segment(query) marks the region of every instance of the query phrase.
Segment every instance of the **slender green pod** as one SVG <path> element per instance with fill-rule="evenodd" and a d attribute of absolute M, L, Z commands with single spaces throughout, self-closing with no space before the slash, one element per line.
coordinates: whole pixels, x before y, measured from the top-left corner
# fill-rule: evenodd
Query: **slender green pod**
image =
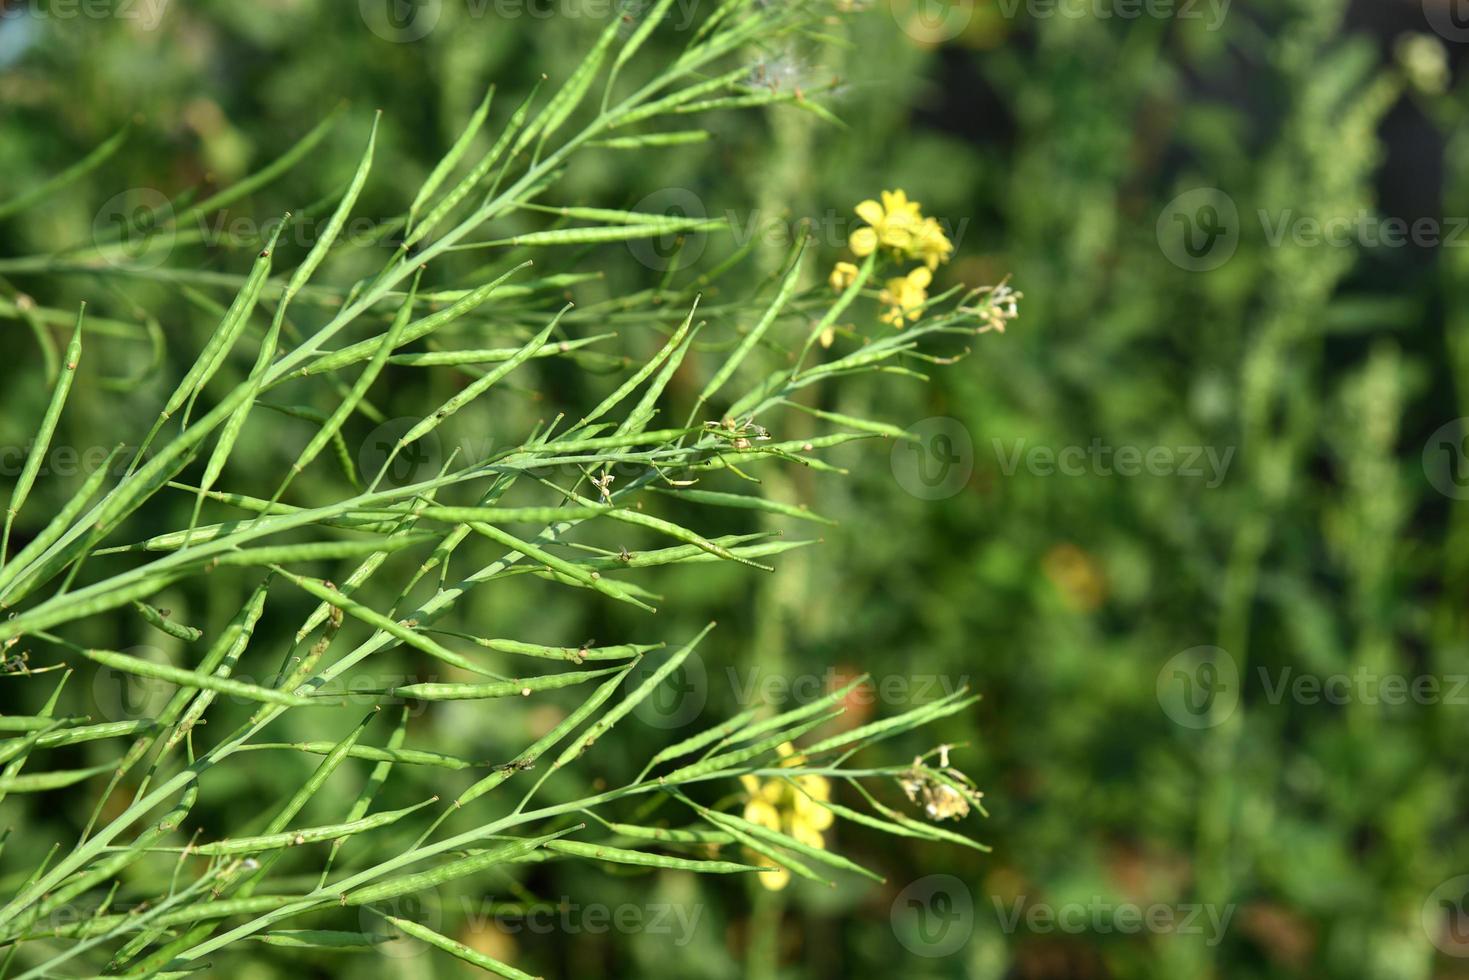
<path fill-rule="evenodd" d="M 395 696 L 430 701 L 457 700 L 478 700 L 520 696 L 582 684 L 593 679 L 620 672 L 623 668 L 606 668 L 601 670 L 575 671 L 486 684 L 422 683 L 399 686 L 392 689 L 390 693 Z"/>
<path fill-rule="evenodd" d="M 74 381 L 82 350 L 82 327 L 86 308 L 84 302 L 80 307 L 72 336 L 67 349 L 64 363 L 58 374 L 51 398 L 25 463 L 11 493 L 5 516 L 3 532 L 0 536 L 0 567 L 4 567 L 13 522 L 28 497 L 40 470 L 41 465 L 48 453 L 51 441 Z"/>
<path fill-rule="evenodd" d="M 201 630 L 174 622 L 168 616 L 166 612 L 146 603 L 134 601 L 133 606 L 148 624 L 170 636 L 188 642 L 198 641 L 203 635 Z"/>
<path fill-rule="evenodd" d="M 559 756 L 552 767 L 553 771 L 562 767 L 585 752 L 644 700 L 678 668 L 716 624 L 712 622 L 687 644 L 672 654 L 617 705 L 584 733 Z"/>
<path fill-rule="evenodd" d="M 346 838 L 368 831 L 390 825 L 438 800 L 436 796 L 413 806 L 384 812 L 336 824 L 304 828 L 298 830 L 248 837 L 237 838 L 183 848 L 187 853 L 214 856 L 257 853 L 262 851 L 275 850 Z"/>
<path fill-rule="evenodd" d="M 585 829 L 585 823 L 552 834 L 519 840 L 473 855 L 449 862 L 427 871 L 396 877 L 342 894 L 339 899 L 342 905 L 359 906 L 392 899 L 472 875 L 530 852 L 564 836 Z"/>

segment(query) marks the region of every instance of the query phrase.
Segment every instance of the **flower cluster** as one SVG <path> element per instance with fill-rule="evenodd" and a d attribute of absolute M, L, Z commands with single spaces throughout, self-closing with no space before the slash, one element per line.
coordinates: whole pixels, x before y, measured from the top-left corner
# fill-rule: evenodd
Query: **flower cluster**
<path fill-rule="evenodd" d="M 906 321 L 915 321 L 919 319 L 928 297 L 927 289 L 933 279 L 929 268 L 920 266 L 909 272 L 906 276 L 889 279 L 878 300 L 887 307 L 880 317 L 881 321 L 900 329 L 904 326 Z"/>
<path fill-rule="evenodd" d="M 882 321 L 898 328 L 921 317 L 932 279 L 932 272 L 951 257 L 954 247 L 937 219 L 923 216 L 919 202 L 909 200 L 905 192 L 899 189 L 880 193 L 881 200 L 864 200 L 855 207 L 856 214 L 866 224 L 851 235 L 848 244 L 855 257 L 865 258 L 878 251 L 899 262 L 918 261 L 922 264 L 905 275 L 888 279 L 879 299 L 886 308 L 881 316 Z M 829 281 L 839 292 L 851 286 L 860 272 L 855 264 L 843 261 L 836 264 Z"/>
<path fill-rule="evenodd" d="M 880 248 L 890 250 L 897 259 L 921 260 L 931 271 L 948 260 L 954 248 L 936 219 L 922 216 L 920 203 L 909 200 L 905 192 L 901 189 L 881 192 L 881 202 L 869 199 L 857 204 L 855 212 L 868 226 L 854 231 L 848 243 L 856 257 L 865 257 Z"/>
<path fill-rule="evenodd" d="M 762 779 L 746 774 L 740 778 L 749 796 L 743 814 L 744 819 L 769 829 L 782 832 L 802 843 L 814 848 L 825 849 L 823 834 L 833 823 L 833 813 L 821 804 L 830 799 L 830 784 L 826 777 L 810 774 Z M 783 868 L 756 876 L 763 886 L 771 890 L 782 890 L 790 882 L 790 872 Z M 786 767 L 799 766 L 805 761 L 789 742 L 777 747 Z"/>

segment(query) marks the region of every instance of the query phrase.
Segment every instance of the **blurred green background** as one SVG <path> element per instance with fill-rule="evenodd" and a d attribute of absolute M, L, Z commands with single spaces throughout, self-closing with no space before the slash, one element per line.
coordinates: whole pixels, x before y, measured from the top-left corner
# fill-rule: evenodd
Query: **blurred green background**
<path fill-rule="evenodd" d="M 610 151 L 575 165 L 550 202 L 654 210 L 694 206 L 780 228 L 814 217 L 823 268 L 838 258 L 853 204 L 899 186 L 951 225 L 959 249 L 937 284 L 1011 282 L 1025 293 L 1021 319 L 929 382 L 862 380 L 840 389 L 828 408 L 914 427 L 920 451 L 862 443 L 838 455 L 853 475 L 771 474 L 767 491 L 841 521 L 765 578 L 717 565 L 647 583 L 669 599 L 656 625 L 545 587 L 497 585 L 461 614 L 464 629 L 554 642 L 682 639 L 712 616 L 722 624 L 678 691 L 599 763 L 608 781 L 633 775 L 655 749 L 770 692 L 870 671 L 879 696 L 852 707 L 859 718 L 894 713 L 966 683 L 985 696 L 974 713 L 883 749 L 894 763 L 943 741 L 985 792 L 990 815 L 962 826 L 995 851 L 911 845 L 838 824 L 834 845 L 889 878 L 832 892 L 799 883 L 780 893 L 677 876 L 618 878 L 593 867 L 559 865 L 484 886 L 440 923 L 445 931 L 541 975 L 682 977 L 1389 978 L 1469 977 L 1464 741 L 1469 710 L 1467 417 L 1469 413 L 1469 158 L 1454 2 L 1097 2 L 883 0 L 840 16 L 849 45 L 748 51 L 753 79 L 815 91 L 850 127 L 842 131 L 791 107 L 709 117 L 714 140 L 658 159 Z M 248 263 L 257 223 L 319 200 L 346 179 L 380 108 L 378 164 L 360 213 L 398 214 L 493 81 L 499 120 L 542 72 L 564 79 L 601 26 L 594 2 L 407 4 L 396 28 L 379 5 L 346 0 L 141 0 L 92 17 L 81 4 L 3 2 L 0 23 L 0 200 L 33 186 L 131 123 L 124 149 L 65 197 L 0 223 L 0 446 L 25 445 L 48 387 L 46 350 L 26 324 L 27 303 L 138 324 L 156 317 L 159 345 L 103 337 L 62 430 L 82 450 L 143 431 L 229 293 L 200 278 L 121 278 L 103 269 L 39 274 L 12 260 L 88 243 L 124 192 L 220 188 L 261 167 L 345 102 L 340 121 L 307 162 L 229 210 L 245 222 L 206 247 L 179 247 L 165 268 L 240 272 Z M 410 743 L 480 757 L 506 756 L 551 723 L 532 709 L 486 721 L 452 705 L 414 718 Z M 263 948 L 219 967 L 228 977 L 459 976 L 463 965 L 431 953 L 317 961 Z M 264 753 L 209 785 L 192 820 L 214 828 L 297 784 L 301 759 Z M 562 936 L 490 912 L 525 897 L 698 912 L 692 926 L 601 928 L 580 911 Z M 532 385 L 450 430 L 471 451 L 514 441 L 544 415 Z M 72 839 L 93 800 L 4 801 L 24 851 Z M 658 274 L 620 245 L 562 258 L 552 271 L 604 271 L 579 297 L 653 285 Z M 384 421 L 414 413 L 450 382 L 427 373 L 403 376 L 374 406 Z M 256 433 L 248 449 L 264 490 L 312 431 L 303 421 L 277 444 Z M 773 233 L 712 299 L 740 297 L 781 261 L 789 236 Z M 236 589 L 168 596 L 181 622 L 220 623 L 237 609 Z M 98 683 L 87 695 L 126 717 L 148 694 Z M 690 241 L 679 259 L 710 267 L 738 243 Z M 165 646 L 139 622 L 122 616 L 110 644 Z M 551 366 L 539 381 L 574 400 L 581 376 Z M 691 0 L 654 42 L 677 51 L 680 19 L 705 15 Z M 524 329 L 544 305 L 497 311 L 502 329 Z M 310 607 L 299 599 L 271 620 L 281 639 Z M 370 454 L 375 426 L 355 419 L 347 445 Z M 628 353 L 654 350 L 658 336 L 628 328 Z M 181 496 L 156 529 L 183 526 L 190 500 Z M 60 479 L 37 496 L 55 506 L 75 482 Z M 424 796 L 408 773 L 391 806 Z M 5 691 L 7 712 L 33 696 Z"/>

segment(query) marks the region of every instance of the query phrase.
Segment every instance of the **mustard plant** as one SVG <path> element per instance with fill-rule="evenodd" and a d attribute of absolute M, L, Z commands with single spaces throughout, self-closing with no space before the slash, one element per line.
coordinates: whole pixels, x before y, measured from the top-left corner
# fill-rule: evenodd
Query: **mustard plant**
<path fill-rule="evenodd" d="M 709 536 L 666 515 L 675 507 L 742 510 L 820 522 L 820 514 L 762 495 L 758 473 L 777 465 L 835 472 L 824 452 L 860 440 L 910 438 L 893 424 L 815 408 L 808 394 L 855 375 L 921 376 L 918 366 L 956 361 L 964 341 L 1013 317 L 1013 292 L 955 287 L 929 297 L 929 273 L 953 248 L 939 232 L 910 245 L 923 264 L 922 295 L 896 298 L 867 286 L 884 257 L 871 246 L 831 284 L 811 271 L 810 243 L 799 234 L 772 280 L 743 301 L 705 299 L 737 260 L 582 308 L 558 298 L 587 272 L 537 273 L 540 256 L 563 250 L 727 230 L 725 221 L 569 205 L 554 196 L 572 156 L 699 143 L 691 116 L 784 104 L 834 122 L 819 93 L 752 84 L 747 51 L 808 36 L 833 13 L 818 6 L 725 0 L 672 60 L 651 65 L 643 50 L 672 1 L 611 18 L 578 68 L 545 98 L 538 89 L 507 113 L 492 89 L 408 206 L 368 245 L 342 238 L 373 172 L 377 120 L 353 175 L 338 194 L 281 220 L 244 275 L 160 267 L 145 258 L 189 239 L 192 219 L 234 203 L 312 156 L 332 118 L 259 173 L 201 202 L 172 200 L 141 250 L 126 231 L 65 254 L 0 259 L 3 274 L 57 275 L 80 266 L 112 276 L 234 291 L 190 365 L 135 444 L 122 441 L 53 514 L 26 508 L 93 333 L 140 328 L 78 311 L 22 476 L 9 489 L 0 554 L 0 638 L 8 685 L 51 685 L 41 711 L 0 716 L 0 797 L 49 792 L 85 795 L 92 815 L 76 842 L 43 855 L 14 854 L 0 915 L 4 970 L 20 978 L 98 973 L 159 977 L 217 968 L 247 942 L 318 951 L 370 950 L 398 930 L 466 963 L 512 978 L 525 973 L 401 913 L 399 900 L 522 862 L 568 860 L 709 874 L 832 880 L 879 876 L 829 848 L 822 832 L 843 822 L 944 845 L 981 846 L 938 823 L 978 808 L 979 794 L 948 759 L 852 763 L 855 754 L 970 707 L 968 690 L 856 726 L 831 726 L 861 681 L 783 712 L 757 705 L 662 747 L 632 781 L 544 801 L 542 787 L 616 747 L 630 715 L 684 664 L 710 633 L 547 644 L 449 629 L 450 615 L 495 582 L 526 576 L 651 614 L 661 599 L 637 580 L 641 569 L 733 563 L 756 575 L 803 542 L 759 532 Z M 487 392 L 522 381 L 543 362 L 617 369 L 615 385 L 582 411 L 541 390 L 552 416 L 482 459 L 452 456 L 427 477 L 395 480 L 396 463 L 458 414 L 483 411 Z M 497 704 L 519 697 L 567 706 L 556 723 L 510 759 L 476 760 L 408 744 L 410 710 L 470 701 L 492 725 Z M 315 759 L 306 781 L 219 839 L 198 840 L 185 826 L 216 774 L 278 751 Z M 344 441 L 391 371 L 456 371 L 460 385 L 389 441 L 375 470 L 356 464 Z M 172 693 L 147 717 L 102 722 L 61 710 L 68 680 L 100 670 L 152 679 Z M 287 414 L 315 428 L 266 498 L 228 489 L 252 464 L 238 452 L 243 434 Z M 193 651 L 169 664 L 87 642 L 92 625 L 123 611 Z M 224 623 L 183 624 L 157 605 L 161 592 L 207 578 L 235 613 Z M 273 675 L 240 668 L 267 655 L 254 640 L 261 621 L 304 596 L 312 606 Z M 360 767 L 370 773 L 330 823 L 303 824 L 302 812 L 336 772 Z M 380 809 L 378 793 L 405 769 L 427 773 L 441 791 L 403 807 Z M 32 207 L 107 161 L 113 142 L 0 210 Z M 326 218 L 304 259 L 283 270 L 277 240 L 302 214 Z M 630 364 L 601 351 L 641 324 L 665 338 L 651 359 Z M 186 499 L 187 523 L 128 539 L 161 499 Z M 291 719 L 350 716 L 341 739 L 298 740 Z M 298 476 L 335 465 L 343 471 L 337 496 L 299 493 Z M 320 273 L 366 251 L 378 271 L 339 286 Z M 393 650 L 421 668 L 416 678 L 382 684 L 377 664 Z M 102 764 L 67 769 L 60 749 L 117 745 Z M 720 358 L 701 385 L 675 396 L 695 352 Z M 795 412 L 828 428 L 822 435 L 782 438 Z M 597 544 L 610 527 L 649 543 L 633 552 Z M 859 298 L 896 308 L 887 325 L 855 310 Z M 735 331 L 701 342 L 712 309 Z M 493 259 L 468 275 L 450 260 L 464 253 Z M 513 213 L 548 226 L 501 233 Z M 46 337 L 59 311 L 28 308 Z M 477 545 L 495 556 L 455 577 Z M 218 710 L 225 702 L 249 708 L 239 725 Z M 671 827 L 661 808 L 683 811 L 689 826 Z M 907 813 L 901 792 L 926 806 Z M 488 331 L 501 346 L 471 344 Z"/>

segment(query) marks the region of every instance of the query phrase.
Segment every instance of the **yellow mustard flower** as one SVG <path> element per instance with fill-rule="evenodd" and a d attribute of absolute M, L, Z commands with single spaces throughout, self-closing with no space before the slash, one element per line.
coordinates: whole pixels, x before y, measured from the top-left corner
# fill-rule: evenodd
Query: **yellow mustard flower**
<path fill-rule="evenodd" d="M 763 780 L 748 774 L 740 777 L 749 797 L 743 812 L 744 819 L 769 829 L 781 832 L 813 848 L 825 848 L 823 832 L 833 824 L 833 814 L 819 803 L 830 800 L 830 783 L 824 776 L 806 774 L 794 776 L 789 780 L 777 777 Z M 790 882 L 790 872 L 783 867 L 774 872 L 766 872 L 756 876 L 762 885 L 771 891 L 783 889 Z M 800 766 L 805 761 L 789 742 L 777 747 L 785 767 Z M 749 856 L 752 864 L 770 860 L 765 855 L 753 854 Z"/>
<path fill-rule="evenodd" d="M 859 273 L 858 267 L 852 263 L 839 260 L 835 266 L 829 278 L 830 285 L 836 292 L 844 292 L 856 279 Z"/>
<path fill-rule="evenodd" d="M 883 191 L 880 195 L 883 208 L 890 216 L 902 214 L 907 215 L 909 219 L 916 221 L 920 218 L 921 205 L 916 201 L 910 201 L 902 189 L 891 191 Z"/>
<path fill-rule="evenodd" d="M 933 279 L 928 267 L 919 267 L 909 272 L 906 276 L 889 279 L 878 300 L 888 307 L 881 315 L 881 321 L 901 329 L 907 321 L 917 321 L 928 298 L 927 288 Z"/>
<path fill-rule="evenodd" d="M 881 192 L 881 202 L 869 199 L 859 202 L 854 211 L 869 227 L 857 229 L 850 237 L 848 245 L 856 256 L 865 257 L 881 246 L 906 254 L 911 250 L 915 232 L 922 222 L 919 202 L 910 201 L 903 190 Z"/>
<path fill-rule="evenodd" d="M 897 259 L 921 260 L 931 271 L 950 260 L 955 247 L 936 218 L 923 216 L 919 202 L 910 200 L 903 190 L 881 191 L 880 200 L 865 199 L 855 207 L 856 214 L 867 225 L 852 232 L 847 245 L 857 257 L 866 257 L 881 248 L 890 250 Z"/>
<path fill-rule="evenodd" d="M 954 250 L 953 244 L 947 237 L 938 221 L 931 216 L 923 220 L 916 230 L 914 236 L 914 257 L 922 260 L 931 271 L 940 265 L 948 261 Z"/>

